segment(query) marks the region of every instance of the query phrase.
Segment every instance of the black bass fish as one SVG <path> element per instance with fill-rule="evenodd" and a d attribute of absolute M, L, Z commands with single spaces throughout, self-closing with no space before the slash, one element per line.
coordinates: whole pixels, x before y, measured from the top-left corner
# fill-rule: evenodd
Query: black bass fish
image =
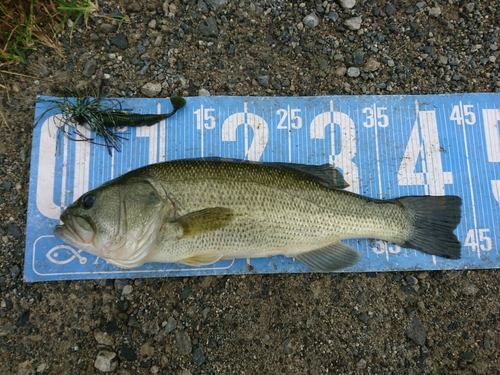
<path fill-rule="evenodd" d="M 267 257 L 280 254 L 297 259 L 317 271 L 334 271 L 352 266 L 360 260 L 360 254 L 340 240 L 355 238 L 373 238 L 392 242 L 401 246 L 452 259 L 460 258 L 461 245 L 453 232 L 461 220 L 461 198 L 456 196 L 410 196 L 387 200 L 374 199 L 341 190 L 347 186 L 341 174 L 330 165 L 315 166 L 281 163 L 253 163 L 237 161 L 192 159 L 164 162 L 136 169 L 84 194 L 66 209 L 61 216 L 62 225 L 55 226 L 55 236 L 64 241 L 122 268 L 136 268 L 147 262 L 180 263 L 192 266 L 208 265 L 222 259 Z"/>

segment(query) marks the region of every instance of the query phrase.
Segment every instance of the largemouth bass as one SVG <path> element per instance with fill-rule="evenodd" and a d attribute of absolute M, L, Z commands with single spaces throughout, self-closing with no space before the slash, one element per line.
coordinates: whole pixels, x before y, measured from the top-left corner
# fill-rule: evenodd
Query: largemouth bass
<path fill-rule="evenodd" d="M 254 163 L 233 161 L 193 159 L 165 162 L 151 165 L 129 172 L 86 193 L 68 207 L 61 216 L 62 224 L 55 227 L 56 237 L 122 268 L 134 268 L 149 262 L 181 263 L 192 266 L 208 265 L 222 259 L 267 257 L 280 254 L 297 259 L 316 271 L 333 271 L 352 266 L 360 260 L 361 254 L 339 240 L 355 238 L 367 238 L 380 239 L 435 255 L 455 259 L 460 257 L 461 245 L 453 232 L 461 220 L 461 198 L 456 196 L 410 196 L 387 200 L 373 199 L 342 190 L 347 185 L 340 173 L 330 165 L 316 166 L 280 163 Z"/>

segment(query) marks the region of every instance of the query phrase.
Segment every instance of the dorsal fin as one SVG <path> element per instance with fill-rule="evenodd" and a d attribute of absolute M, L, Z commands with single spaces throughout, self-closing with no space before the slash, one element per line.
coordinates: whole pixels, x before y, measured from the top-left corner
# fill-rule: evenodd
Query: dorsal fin
<path fill-rule="evenodd" d="M 323 186 L 333 189 L 346 189 L 349 185 L 345 180 L 341 172 L 332 165 L 327 163 L 320 165 L 313 165 L 293 163 L 277 162 L 260 162 L 237 159 L 216 157 L 206 157 L 204 158 L 199 158 L 196 160 L 215 161 L 219 161 L 239 163 L 258 164 L 272 167 L 277 169 L 296 172 L 307 175 L 311 180 L 316 182 Z"/>
<path fill-rule="evenodd" d="M 269 163 L 263 163 L 263 164 L 272 166 L 279 169 L 296 171 L 310 175 L 314 181 L 326 187 L 333 189 L 343 189 L 348 187 L 350 185 L 345 180 L 341 172 L 330 164 L 314 165 L 301 164 L 289 163 L 271 162 Z"/>

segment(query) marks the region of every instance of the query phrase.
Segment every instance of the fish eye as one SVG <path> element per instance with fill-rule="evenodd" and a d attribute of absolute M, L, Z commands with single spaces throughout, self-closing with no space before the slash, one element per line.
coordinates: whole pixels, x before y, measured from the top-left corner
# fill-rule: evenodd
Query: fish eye
<path fill-rule="evenodd" d="M 91 193 L 87 193 L 82 197 L 83 207 L 86 209 L 92 208 L 93 204 L 94 205 L 96 198 L 95 194 Z"/>

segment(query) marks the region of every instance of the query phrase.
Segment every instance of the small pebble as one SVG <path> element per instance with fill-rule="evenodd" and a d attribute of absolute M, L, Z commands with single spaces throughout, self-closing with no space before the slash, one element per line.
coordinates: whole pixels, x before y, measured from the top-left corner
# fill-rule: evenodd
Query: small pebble
<path fill-rule="evenodd" d="M 354 64 L 359 67 L 364 65 L 364 53 L 362 50 L 358 49 L 354 51 L 352 55 L 353 56 Z"/>
<path fill-rule="evenodd" d="M 186 300 L 191 293 L 191 290 L 189 286 L 185 286 L 182 292 L 181 291 L 180 300 L 182 301 Z"/>
<path fill-rule="evenodd" d="M 141 42 L 143 41 L 139 41 L 137 44 L 136 49 L 137 47 L 137 51 L 139 55 L 144 55 L 147 51 L 147 50 L 143 43 Z"/>
<path fill-rule="evenodd" d="M 201 348 L 200 349 L 199 347 L 194 349 L 192 354 L 194 362 L 199 366 L 200 366 L 204 363 L 206 359 L 203 352 Z"/>
<path fill-rule="evenodd" d="M 18 365 L 18 371 L 17 375 L 34 375 L 35 371 L 32 365 L 30 360 L 26 360 Z"/>
<path fill-rule="evenodd" d="M 207 17 L 202 23 L 199 28 L 200 32 L 205 36 L 210 37 L 214 37 L 218 36 L 219 32 L 216 20 L 212 17 Z"/>
<path fill-rule="evenodd" d="M 334 22 L 338 20 L 340 16 L 339 17 L 338 13 L 334 12 L 331 12 L 328 14 L 328 18 Z"/>
<path fill-rule="evenodd" d="M 473 361 L 475 357 L 475 354 L 472 352 L 464 352 L 460 354 L 460 358 L 469 362 Z"/>
<path fill-rule="evenodd" d="M 358 16 L 359 17 L 353 17 L 345 21 L 344 24 L 348 29 L 353 30 L 353 31 L 358 30 L 361 28 L 362 18 Z"/>
<path fill-rule="evenodd" d="M 111 337 L 107 332 L 95 331 L 94 334 L 94 338 L 97 342 L 97 343 L 102 345 L 111 346 L 113 345 L 113 341 Z"/>
<path fill-rule="evenodd" d="M 132 293 L 133 291 L 133 286 L 131 285 L 125 285 L 122 290 L 122 295 L 128 295 Z"/>
<path fill-rule="evenodd" d="M 437 16 L 441 15 L 441 8 L 439 7 L 431 7 L 433 8 L 429 8 L 429 16 L 434 17 L 439 17 Z"/>
<path fill-rule="evenodd" d="M 417 302 L 418 309 L 421 313 L 425 313 L 426 311 L 425 305 L 423 301 L 421 300 Z"/>
<path fill-rule="evenodd" d="M 85 62 L 83 72 L 82 70 L 82 75 L 85 77 L 89 78 L 93 76 L 95 73 L 97 68 L 97 64 L 96 60 L 92 59 L 90 59 Z"/>
<path fill-rule="evenodd" d="M 210 96 L 210 92 L 206 89 L 204 88 L 200 88 L 198 92 L 198 95 L 201 96 Z"/>
<path fill-rule="evenodd" d="M 346 67 L 342 66 L 340 67 L 339 67 L 334 70 L 334 74 L 337 76 L 341 77 L 345 75 L 347 70 Z"/>
<path fill-rule="evenodd" d="M 413 317 L 410 323 L 410 325 L 406 333 L 408 338 L 412 339 L 414 342 L 421 346 L 424 346 L 426 338 L 426 332 L 424 327 L 422 323 L 415 317 Z"/>
<path fill-rule="evenodd" d="M 153 82 L 148 82 L 142 87 L 141 88 L 141 93 L 148 97 L 155 97 L 161 92 L 162 88 L 161 83 Z"/>
<path fill-rule="evenodd" d="M 380 62 L 378 62 L 375 58 L 371 57 L 366 61 L 366 62 L 363 68 L 363 71 L 366 72 L 373 72 L 378 70 L 380 66 Z"/>
<path fill-rule="evenodd" d="M 479 289 L 477 286 L 471 283 L 467 283 L 464 288 L 464 294 L 468 296 L 472 296 L 478 293 Z"/>
<path fill-rule="evenodd" d="M 129 281 L 126 279 L 115 279 L 114 282 L 114 287 L 115 291 L 122 291 L 122 290 L 126 284 L 127 285 Z"/>
<path fill-rule="evenodd" d="M 128 361 L 135 361 L 137 358 L 137 356 L 135 352 L 130 346 L 126 344 L 122 344 L 121 346 L 121 350 L 120 355 L 123 357 Z"/>
<path fill-rule="evenodd" d="M 94 363 L 95 368 L 102 372 L 110 372 L 115 371 L 118 365 L 118 358 L 115 352 L 105 350 L 101 350 L 98 354 Z"/>
<path fill-rule="evenodd" d="M 358 77 L 360 74 L 360 69 L 356 67 L 349 67 L 347 70 L 347 75 L 350 77 Z"/>
<path fill-rule="evenodd" d="M 386 3 L 385 10 L 385 12 L 387 16 L 391 16 L 395 14 L 396 10 L 392 4 L 390 3 Z"/>
<path fill-rule="evenodd" d="M 153 357 L 154 355 L 154 348 L 147 342 L 140 347 L 139 352 L 140 356 L 145 357 Z"/>
<path fill-rule="evenodd" d="M 122 33 L 117 33 L 110 41 L 111 44 L 122 50 L 126 50 L 128 47 L 128 40 L 126 36 Z"/>
<path fill-rule="evenodd" d="M 190 354 L 192 350 L 192 345 L 191 340 L 189 336 L 185 331 L 181 330 L 177 330 L 175 333 L 175 337 L 177 348 L 178 348 L 179 354 L 184 355 Z"/>
<path fill-rule="evenodd" d="M 209 11 L 207 4 L 204 1 L 200 0 L 199 0 L 197 4 L 197 11 L 199 11 L 204 14 L 208 13 Z"/>
<path fill-rule="evenodd" d="M 483 338 L 483 347 L 485 348 L 489 348 L 491 343 L 490 342 L 489 336 L 486 333 Z"/>
<path fill-rule="evenodd" d="M 415 289 L 416 285 L 414 286 L 412 286 L 408 284 L 403 284 L 405 285 L 401 285 L 400 289 L 407 294 L 415 296 L 418 296 L 419 294 L 417 290 Z"/>
<path fill-rule="evenodd" d="M 356 364 L 356 368 L 361 370 L 366 368 L 367 364 L 366 360 L 362 359 L 360 359 Z"/>
<path fill-rule="evenodd" d="M 415 285 L 418 284 L 418 280 L 415 276 L 411 275 L 407 275 L 406 278 L 407 283 L 411 285 Z"/>
<path fill-rule="evenodd" d="M 169 0 L 165 0 L 162 5 L 163 12 L 166 14 L 170 13 L 169 12 L 169 7 L 168 9 L 170 1 Z"/>
<path fill-rule="evenodd" d="M 263 76 L 259 76 L 257 79 L 258 82 L 264 87 L 269 87 L 269 76 L 265 75 Z"/>
<path fill-rule="evenodd" d="M 164 327 L 165 332 L 168 333 L 172 332 L 177 327 L 177 323 L 176 319 L 171 316 L 172 317 L 169 317 Z"/>
<path fill-rule="evenodd" d="M 316 57 L 316 62 L 318 63 L 320 70 L 326 70 L 328 67 L 328 62 L 327 60 L 320 56 Z"/>
<path fill-rule="evenodd" d="M 140 4 L 136 2 L 132 2 L 127 6 L 126 10 L 131 13 L 136 13 L 141 12 L 142 8 Z"/>
<path fill-rule="evenodd" d="M 369 315 L 365 312 L 358 314 L 358 319 L 365 323 L 369 320 Z"/>
<path fill-rule="evenodd" d="M 313 28 L 319 25 L 319 19 L 315 12 L 313 12 L 308 15 L 304 17 L 302 21 L 304 25 L 310 28 Z"/>
<path fill-rule="evenodd" d="M 296 347 L 294 340 L 291 338 L 287 338 L 283 343 L 283 347 L 285 354 L 290 355 L 294 353 L 295 351 L 295 345 Z"/>
<path fill-rule="evenodd" d="M 8 226 L 8 234 L 13 237 L 13 238 L 18 239 L 21 237 L 22 233 L 19 227 L 11 223 L 9 223 Z"/>
<path fill-rule="evenodd" d="M 356 4 L 356 0 L 339 0 L 340 5 L 345 9 L 349 9 L 353 8 Z"/>
<path fill-rule="evenodd" d="M 423 280 L 428 277 L 429 273 L 424 271 L 425 272 L 420 272 L 416 275 L 417 279 L 422 280 Z"/>
<path fill-rule="evenodd" d="M 111 24 L 107 23 L 101 23 L 103 24 L 99 25 L 99 32 L 104 34 L 108 34 L 112 32 L 114 28 L 115 27 Z"/>
<path fill-rule="evenodd" d="M 15 279 L 18 277 L 21 272 L 21 267 L 20 269 L 19 265 L 14 265 L 10 270 L 12 278 Z"/>

